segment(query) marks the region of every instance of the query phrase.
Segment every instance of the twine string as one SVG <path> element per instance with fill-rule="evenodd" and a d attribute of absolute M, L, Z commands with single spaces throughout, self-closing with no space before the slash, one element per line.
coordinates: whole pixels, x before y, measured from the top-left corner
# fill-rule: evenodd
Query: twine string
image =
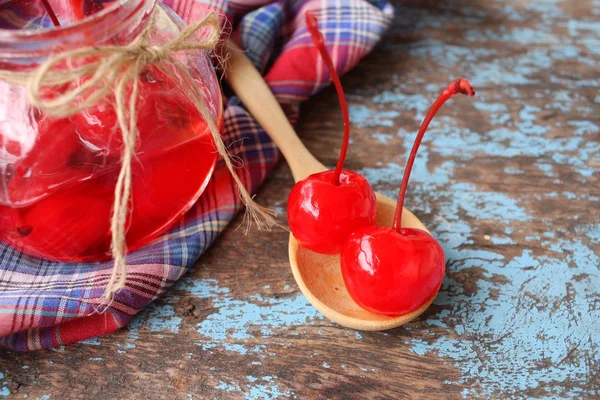
<path fill-rule="evenodd" d="M 242 201 L 246 207 L 246 220 L 255 221 L 260 230 L 274 225 L 273 212 L 256 204 L 235 171 L 231 158 L 221 138 L 218 127 L 206 106 L 201 90 L 195 83 L 186 65 L 173 56 L 178 52 L 201 51 L 212 51 L 220 39 L 220 28 L 217 15 L 212 11 L 198 22 L 186 28 L 172 40 L 162 44 L 151 44 L 150 37 L 156 22 L 156 9 L 146 28 L 130 43 L 124 46 L 108 45 L 83 48 L 62 52 L 51 57 L 33 71 L 16 71 L 0 70 L 0 79 L 26 87 L 30 104 L 46 114 L 56 118 L 65 118 L 79 113 L 114 95 L 115 101 L 114 107 L 123 141 L 122 161 L 114 192 L 114 199 L 111 220 L 111 251 L 114 263 L 111 275 L 105 291 L 105 300 L 112 300 L 114 293 L 126 285 L 126 222 L 128 214 L 132 180 L 132 164 L 137 136 L 137 114 L 136 107 L 139 91 L 139 77 L 146 67 L 152 65 L 168 73 L 168 66 L 174 67 L 180 78 L 180 88 L 194 105 L 208 126 L 218 152 L 223 159 L 236 184 Z M 210 28 L 201 40 L 196 34 L 204 28 Z M 54 96 L 46 96 L 51 91 Z"/>

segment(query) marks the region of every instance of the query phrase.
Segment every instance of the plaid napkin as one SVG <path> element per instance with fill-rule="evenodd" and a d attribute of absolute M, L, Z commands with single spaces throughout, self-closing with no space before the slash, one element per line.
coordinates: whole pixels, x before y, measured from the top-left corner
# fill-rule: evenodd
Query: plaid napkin
<path fill-rule="evenodd" d="M 112 262 L 82 263 L 53 262 L 25 255 L 0 243 L 0 346 L 22 351 L 55 347 L 114 332 L 128 323 L 135 314 L 160 295 L 190 269 L 241 208 L 235 185 L 224 164 L 220 161 L 205 192 L 195 206 L 169 231 L 146 247 L 128 255 L 128 271 L 126 287 L 117 293 L 109 307 L 104 305 L 102 296 L 112 268 Z M 299 104 L 329 84 L 329 76 L 305 28 L 304 13 L 310 9 L 318 19 L 339 74 L 348 71 L 373 48 L 391 22 L 394 10 L 387 2 L 379 0 L 287 0 L 272 2 L 265 0 L 211 0 L 210 4 L 203 1 L 166 0 L 165 2 L 188 23 L 199 19 L 210 8 L 218 11 L 232 28 L 232 37 L 247 53 L 257 68 L 265 73 L 265 78 L 292 121 L 296 119 Z M 238 156 L 243 159 L 245 167 L 237 172 L 253 194 L 278 161 L 279 155 L 277 148 L 235 97 L 228 99 L 224 114 L 224 138 L 226 144 L 242 143 Z"/>

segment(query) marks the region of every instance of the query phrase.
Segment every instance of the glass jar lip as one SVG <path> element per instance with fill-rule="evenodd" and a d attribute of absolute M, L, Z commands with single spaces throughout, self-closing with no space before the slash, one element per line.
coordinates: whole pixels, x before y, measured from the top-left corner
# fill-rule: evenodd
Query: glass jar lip
<path fill-rule="evenodd" d="M 151 12 L 156 3 L 156 0 L 120 0 L 108 7 L 80 21 L 57 27 L 52 27 L 40 29 L 21 29 L 17 30 L 5 29 L 0 29 L 0 58 L 5 51 L 12 53 L 32 53 L 31 49 L 21 48 L 16 47 L 20 44 L 34 44 L 34 48 L 38 50 L 43 47 L 45 43 L 61 40 L 72 35 L 80 36 L 84 34 L 88 42 L 93 42 L 108 32 L 112 34 L 118 33 L 117 25 L 126 21 L 136 16 L 139 12 L 149 8 L 148 13 Z M 143 7 L 148 4 L 151 7 Z"/>

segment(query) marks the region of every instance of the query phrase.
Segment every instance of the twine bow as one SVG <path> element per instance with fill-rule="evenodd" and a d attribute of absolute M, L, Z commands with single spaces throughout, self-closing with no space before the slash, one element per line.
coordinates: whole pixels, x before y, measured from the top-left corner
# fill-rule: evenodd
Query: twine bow
<path fill-rule="evenodd" d="M 202 93 L 195 84 L 185 64 L 175 58 L 175 53 L 201 50 L 208 51 L 213 50 L 219 41 L 220 29 L 217 16 L 213 11 L 196 23 L 187 27 L 173 40 L 159 45 L 151 44 L 150 38 L 156 19 L 156 13 L 162 11 L 158 6 L 153 13 L 150 22 L 138 37 L 126 46 L 109 45 L 83 48 L 60 53 L 45 61 L 37 70 L 30 72 L 20 72 L 0 70 L 0 78 L 26 87 L 30 103 L 49 116 L 60 118 L 69 117 L 97 104 L 114 93 L 116 114 L 124 145 L 122 152 L 122 164 L 115 187 L 111 226 L 112 237 L 111 248 L 114 264 L 111 276 L 105 291 L 105 299 L 110 300 L 115 292 L 124 287 L 126 278 L 126 222 L 131 191 L 131 171 L 137 133 L 137 118 L 136 107 L 140 75 L 147 66 L 152 65 L 166 72 L 166 65 L 173 67 L 179 73 L 181 89 L 194 104 L 208 126 L 217 149 L 236 183 L 243 202 L 246 206 L 246 217 L 256 222 L 260 229 L 274 225 L 271 211 L 256 204 L 235 172 L 231 158 L 221 138 L 215 122 L 206 107 Z M 204 28 L 209 28 L 208 32 L 201 41 L 195 35 Z M 45 98 L 41 95 L 50 89 L 54 89 L 55 97 Z M 128 86 L 131 90 L 127 97 Z"/>

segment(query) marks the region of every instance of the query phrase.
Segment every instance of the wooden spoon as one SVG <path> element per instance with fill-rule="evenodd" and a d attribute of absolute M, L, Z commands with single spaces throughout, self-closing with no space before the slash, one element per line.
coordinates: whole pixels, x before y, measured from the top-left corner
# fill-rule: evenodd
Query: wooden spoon
<path fill-rule="evenodd" d="M 437 293 L 417 310 L 399 317 L 388 317 L 372 313 L 358 306 L 348 293 L 342 278 L 339 255 L 321 255 L 301 247 L 298 241 L 290 233 L 289 244 L 289 260 L 295 280 L 304 295 L 317 310 L 330 319 L 345 327 L 361 330 L 378 331 L 394 328 L 410 322 L 424 312 L 434 299 Z M 295 181 L 303 180 L 312 174 L 328 170 L 308 150 L 300 140 L 264 79 L 239 47 L 229 40 L 226 44 L 229 53 L 228 65 L 225 74 L 230 85 L 251 113 L 279 148 L 288 163 Z M 391 227 L 396 206 L 396 202 L 376 192 L 377 200 L 376 225 Z M 429 232 L 425 226 L 408 209 L 403 209 L 402 222 L 403 227 L 420 229 Z"/>

